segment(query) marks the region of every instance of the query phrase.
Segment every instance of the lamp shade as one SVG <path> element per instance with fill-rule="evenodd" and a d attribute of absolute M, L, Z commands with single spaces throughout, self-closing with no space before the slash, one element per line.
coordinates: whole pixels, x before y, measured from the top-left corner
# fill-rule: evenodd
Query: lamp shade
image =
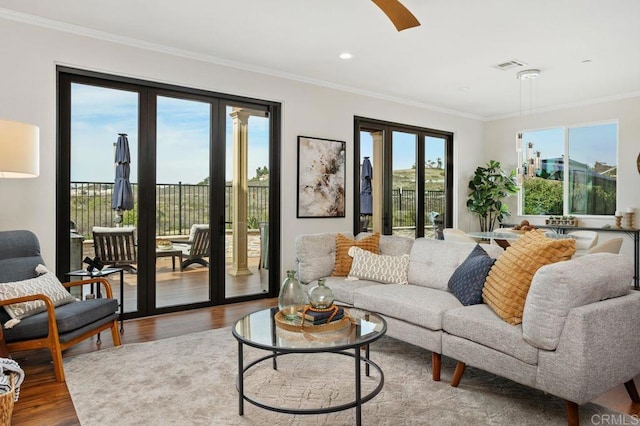
<path fill-rule="evenodd" d="M 39 127 L 24 123 L 4 120 L 0 120 L 0 178 L 22 178 L 37 177 L 39 174 Z"/>

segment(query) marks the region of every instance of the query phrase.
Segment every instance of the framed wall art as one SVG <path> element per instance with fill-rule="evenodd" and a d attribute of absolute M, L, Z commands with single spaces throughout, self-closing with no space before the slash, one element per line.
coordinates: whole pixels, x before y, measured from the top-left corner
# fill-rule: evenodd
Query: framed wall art
<path fill-rule="evenodd" d="M 302 136 L 298 136 L 297 212 L 297 218 L 328 218 L 345 217 L 345 199 L 346 161 L 345 157 L 346 143 L 341 141 Z"/>

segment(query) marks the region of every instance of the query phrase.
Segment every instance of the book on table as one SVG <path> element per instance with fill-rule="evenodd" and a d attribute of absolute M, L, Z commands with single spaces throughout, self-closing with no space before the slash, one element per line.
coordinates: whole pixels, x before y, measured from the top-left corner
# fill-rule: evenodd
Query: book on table
<path fill-rule="evenodd" d="M 328 322 L 327 321 L 335 311 L 334 310 L 324 311 L 315 311 L 307 310 L 305 314 L 305 322 L 312 323 L 315 325 L 320 324 Z M 342 307 L 338 307 L 336 314 L 332 320 L 336 320 L 341 319 L 344 315 L 344 310 Z M 302 319 L 302 311 L 298 311 L 297 314 Z"/>
<path fill-rule="evenodd" d="M 321 325 L 334 322 L 339 320 L 343 318 L 344 317 L 344 313 L 339 313 L 341 314 L 336 314 L 336 316 L 331 319 L 328 323 L 329 317 L 323 318 L 313 321 L 311 321 L 307 319 L 303 320 L 306 325 Z"/>

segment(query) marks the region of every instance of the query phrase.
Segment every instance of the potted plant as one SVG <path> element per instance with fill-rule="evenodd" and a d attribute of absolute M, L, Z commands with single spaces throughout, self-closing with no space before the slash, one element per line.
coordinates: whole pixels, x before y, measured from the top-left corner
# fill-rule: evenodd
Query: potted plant
<path fill-rule="evenodd" d="M 473 179 L 469 181 L 468 187 L 470 191 L 467 202 L 467 208 L 471 211 L 479 216 L 480 228 L 482 232 L 489 232 L 493 231 L 496 221 L 501 222 L 505 216 L 511 216 L 508 206 L 501 201 L 508 196 L 517 193 L 518 189 L 516 181 L 516 169 L 509 172 L 502 170 L 499 162 L 491 160 L 483 167 L 478 167 L 475 172 Z"/>

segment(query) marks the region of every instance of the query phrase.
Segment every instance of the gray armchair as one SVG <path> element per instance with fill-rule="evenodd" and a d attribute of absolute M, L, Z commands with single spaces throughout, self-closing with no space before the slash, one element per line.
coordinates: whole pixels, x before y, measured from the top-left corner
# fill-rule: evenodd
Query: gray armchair
<path fill-rule="evenodd" d="M 21 302 L 42 300 L 47 310 L 24 318 L 11 328 L 0 329 L 0 336 L 2 332 L 9 352 L 35 349 L 48 348 L 52 355 L 56 381 L 64 382 L 62 351 L 102 331 L 110 329 L 115 347 L 121 344 L 117 324 L 118 301 L 114 299 L 109 282 L 101 277 L 62 284 L 67 288 L 90 283 L 95 283 L 102 286 L 104 298 L 75 301 L 56 307 L 51 299 L 43 294 L 36 294 L 0 300 L 0 322 L 4 325 L 11 319 L 4 306 Z M 44 265 L 37 237 L 29 231 L 0 231 L 0 283 L 15 283 L 19 285 L 21 281 L 37 278 L 35 269 L 38 264 Z"/>

